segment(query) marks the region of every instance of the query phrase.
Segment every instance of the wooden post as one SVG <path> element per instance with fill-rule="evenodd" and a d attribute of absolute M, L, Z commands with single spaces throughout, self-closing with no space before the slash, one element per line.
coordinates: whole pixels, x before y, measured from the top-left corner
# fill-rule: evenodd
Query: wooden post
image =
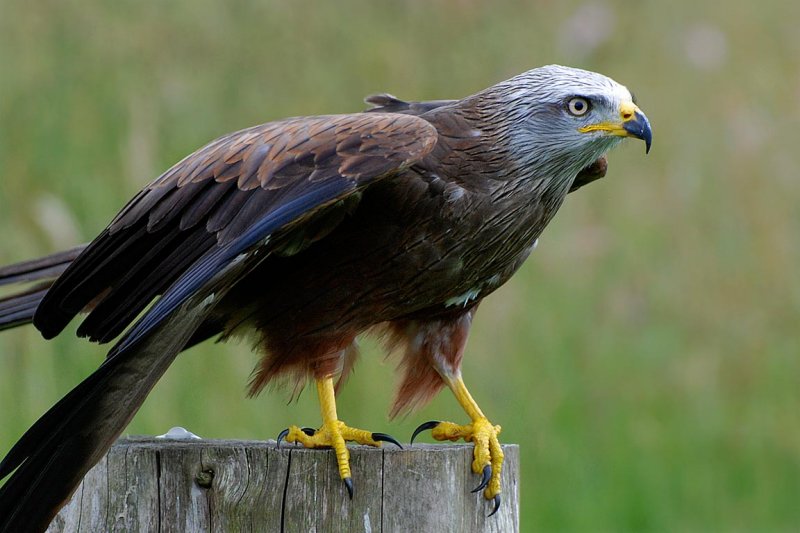
<path fill-rule="evenodd" d="M 339 477 L 331 450 L 309 450 L 286 444 L 278 451 L 274 441 L 170 440 L 147 438 L 128 438 L 117 441 L 105 458 L 88 473 L 81 485 L 47 531 L 53 533 L 113 531 L 128 532 L 173 531 L 190 532 L 400 532 L 429 531 L 442 532 L 514 532 L 519 530 L 519 455 L 517 445 L 504 445 L 503 502 L 498 513 L 487 519 L 492 504 L 470 491 L 480 480 L 471 470 L 472 445 L 416 445 L 400 450 L 388 445 L 381 449 L 359 446 L 350 447 L 355 493 L 351 502 Z"/>

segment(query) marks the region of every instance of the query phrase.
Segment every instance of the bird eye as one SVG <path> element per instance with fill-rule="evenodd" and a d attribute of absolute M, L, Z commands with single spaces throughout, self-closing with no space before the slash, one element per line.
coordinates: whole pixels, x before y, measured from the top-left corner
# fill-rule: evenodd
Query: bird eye
<path fill-rule="evenodd" d="M 590 107 L 590 103 L 585 98 L 579 97 L 574 97 L 568 101 L 567 108 L 570 113 L 575 116 L 583 116 L 589 111 Z"/>

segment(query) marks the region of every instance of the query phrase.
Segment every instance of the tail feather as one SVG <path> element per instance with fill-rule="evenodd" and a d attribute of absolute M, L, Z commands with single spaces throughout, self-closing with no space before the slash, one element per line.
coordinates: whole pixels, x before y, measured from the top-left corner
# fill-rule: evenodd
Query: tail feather
<path fill-rule="evenodd" d="M 94 372 L 38 420 L 23 436 L 0 463 L 0 479 L 12 474 L 0 489 L 0 533 L 44 531 L 61 506 L 67 501 L 86 473 L 103 455 L 123 431 L 156 383 L 177 355 L 207 319 L 212 309 L 199 296 L 191 299 L 148 335 L 122 350 L 113 349 L 107 360 Z"/>
<path fill-rule="evenodd" d="M 0 267 L 0 286 L 16 283 L 24 283 L 42 280 L 43 279 L 54 279 L 58 277 L 84 249 L 87 245 L 81 245 L 70 249 L 39 258 L 2 267 Z"/>
<path fill-rule="evenodd" d="M 39 258 L 6 266 L 0 268 L 0 286 L 20 284 L 23 288 L 4 296 L 0 300 L 0 331 L 31 323 L 37 308 L 47 291 L 58 277 L 84 249 L 85 244 L 77 247 Z"/>
<path fill-rule="evenodd" d="M 120 339 L 101 366 L 46 413 L 24 434 L 0 463 L 0 479 L 10 475 L 0 490 L 0 533 L 35 533 L 45 531 L 50 522 L 69 498 L 90 468 L 99 461 L 126 427 L 157 382 L 178 354 L 188 346 L 219 333 L 222 327 L 221 319 L 213 314 L 214 309 L 236 282 L 262 258 L 250 259 L 226 266 L 155 326 L 131 341 L 130 332 Z"/>
<path fill-rule="evenodd" d="M 36 310 L 40 302 L 49 288 L 50 282 L 38 286 L 0 299 L 0 331 L 31 323 Z"/>

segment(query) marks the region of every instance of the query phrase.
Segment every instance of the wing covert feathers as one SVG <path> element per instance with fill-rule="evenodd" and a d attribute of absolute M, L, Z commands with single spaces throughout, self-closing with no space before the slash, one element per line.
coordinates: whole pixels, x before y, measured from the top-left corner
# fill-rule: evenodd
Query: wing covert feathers
<path fill-rule="evenodd" d="M 253 127 L 221 137 L 180 161 L 134 197 L 106 228 L 67 269 L 44 298 L 33 321 L 47 339 L 59 333 L 74 316 L 92 303 L 96 307 L 79 329 L 80 334 L 102 343 L 118 335 L 156 296 L 163 293 L 171 283 L 186 273 L 197 259 L 214 248 L 229 245 L 244 236 L 255 223 L 293 202 L 299 202 L 306 211 L 291 210 L 293 219 L 274 219 L 280 228 L 327 204 L 345 197 L 374 180 L 405 169 L 429 153 L 437 141 L 437 130 L 423 119 L 402 114 L 372 113 L 294 118 Z"/>

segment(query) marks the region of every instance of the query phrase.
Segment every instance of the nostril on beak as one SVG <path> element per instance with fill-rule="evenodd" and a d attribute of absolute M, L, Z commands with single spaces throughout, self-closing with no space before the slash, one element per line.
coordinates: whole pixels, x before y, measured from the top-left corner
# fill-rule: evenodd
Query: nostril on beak
<path fill-rule="evenodd" d="M 634 115 L 630 112 L 624 112 L 622 115 L 623 120 L 628 120 Z"/>

